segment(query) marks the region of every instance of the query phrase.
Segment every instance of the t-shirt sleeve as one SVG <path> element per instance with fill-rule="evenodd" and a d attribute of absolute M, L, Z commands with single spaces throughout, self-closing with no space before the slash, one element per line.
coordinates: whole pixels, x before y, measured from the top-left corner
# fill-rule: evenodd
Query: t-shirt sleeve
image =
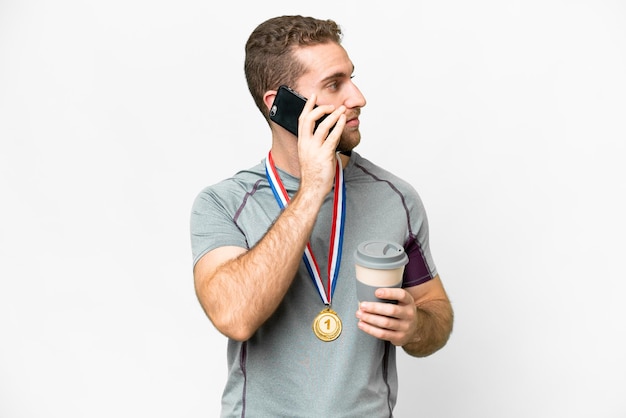
<path fill-rule="evenodd" d="M 239 246 L 243 248 L 248 248 L 245 236 L 239 228 L 234 220 L 234 211 L 228 208 L 211 188 L 206 188 L 196 197 L 193 203 L 190 220 L 190 232 L 193 263 L 194 266 L 201 257 L 211 250 L 224 246 Z"/>
<path fill-rule="evenodd" d="M 412 287 L 426 282 L 434 278 L 437 274 L 436 267 L 430 250 L 429 237 L 429 226 L 426 211 L 421 199 L 415 190 L 411 190 L 408 195 L 410 224 L 409 236 L 404 245 L 405 251 L 409 257 L 409 261 L 405 268 L 403 280 L 403 287 Z"/>

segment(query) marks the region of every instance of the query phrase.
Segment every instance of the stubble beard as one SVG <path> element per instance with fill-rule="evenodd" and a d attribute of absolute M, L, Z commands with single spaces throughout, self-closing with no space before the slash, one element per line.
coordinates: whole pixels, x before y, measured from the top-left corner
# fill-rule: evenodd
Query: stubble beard
<path fill-rule="evenodd" d="M 342 134 L 339 142 L 337 146 L 337 151 L 342 152 L 348 152 L 353 150 L 360 142 L 361 136 L 360 132 L 357 128 L 356 130 L 345 130 Z"/>

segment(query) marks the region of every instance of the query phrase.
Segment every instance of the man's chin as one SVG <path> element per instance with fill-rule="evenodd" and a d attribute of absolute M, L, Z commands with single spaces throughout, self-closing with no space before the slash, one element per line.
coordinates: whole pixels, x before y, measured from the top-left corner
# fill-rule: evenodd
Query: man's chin
<path fill-rule="evenodd" d="M 361 137 L 359 132 L 352 132 L 348 135 L 343 134 L 336 149 L 340 152 L 349 152 L 353 150 L 360 142 Z"/>

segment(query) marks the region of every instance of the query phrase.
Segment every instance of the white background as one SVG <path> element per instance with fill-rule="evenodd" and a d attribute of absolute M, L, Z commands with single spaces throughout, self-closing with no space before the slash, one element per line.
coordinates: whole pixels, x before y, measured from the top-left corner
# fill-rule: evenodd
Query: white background
<path fill-rule="evenodd" d="M 533 417 L 626 417 L 625 269 L 626 45 L 626 4 L 616 0 L 444 1 L 318 1 L 306 6 L 293 1 L 240 2 L 117 0 L 0 0 L 0 417 L 216 417 L 225 376 L 225 338 L 215 331 L 201 310 L 193 291 L 188 226 L 191 203 L 201 188 L 262 160 L 269 146 L 269 132 L 248 93 L 242 69 L 244 43 L 254 26 L 271 16 L 296 13 L 337 20 L 345 31 L 344 44 L 356 66 L 355 80 L 369 101 L 363 112 L 360 153 L 411 181 L 421 194 L 429 214 L 433 255 L 456 312 L 455 330 L 446 348 L 427 359 L 399 355 L 400 389 L 397 417 Z"/>

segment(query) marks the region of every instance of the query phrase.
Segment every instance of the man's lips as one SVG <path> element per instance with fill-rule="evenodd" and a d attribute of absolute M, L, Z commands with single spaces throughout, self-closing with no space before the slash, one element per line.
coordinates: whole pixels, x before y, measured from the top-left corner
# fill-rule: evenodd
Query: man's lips
<path fill-rule="evenodd" d="M 358 113 L 354 114 L 354 113 L 350 115 L 346 115 L 346 126 L 352 127 L 356 127 L 359 126 L 360 122 L 359 119 L 359 115 Z"/>
<path fill-rule="evenodd" d="M 346 126 L 349 127 L 358 127 L 360 123 L 359 119 L 358 118 L 354 118 L 352 119 L 351 119 L 346 122 Z"/>

